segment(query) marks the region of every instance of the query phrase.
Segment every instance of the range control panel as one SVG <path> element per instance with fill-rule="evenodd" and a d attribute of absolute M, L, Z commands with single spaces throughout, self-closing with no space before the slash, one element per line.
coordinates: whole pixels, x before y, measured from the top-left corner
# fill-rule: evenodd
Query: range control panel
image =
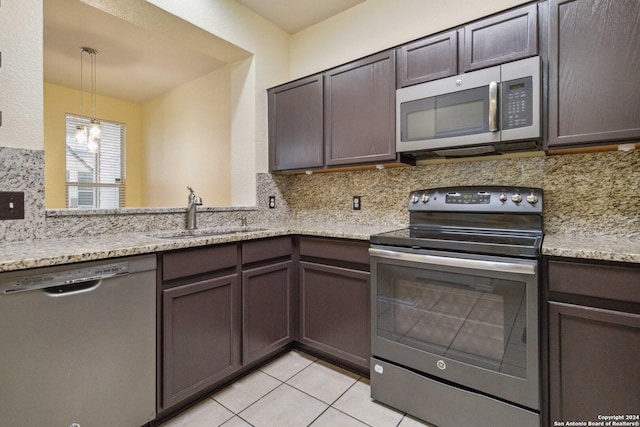
<path fill-rule="evenodd" d="M 463 186 L 459 187 L 445 187 L 412 191 L 409 197 L 409 211 L 416 212 L 442 211 L 480 213 L 516 213 L 541 214 L 543 207 L 543 192 L 541 188 L 506 186 Z"/>

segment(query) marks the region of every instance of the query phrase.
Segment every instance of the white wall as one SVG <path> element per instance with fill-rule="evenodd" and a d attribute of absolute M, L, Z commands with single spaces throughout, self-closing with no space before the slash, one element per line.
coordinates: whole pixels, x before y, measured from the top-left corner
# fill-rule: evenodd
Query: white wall
<path fill-rule="evenodd" d="M 394 46 L 465 23 L 520 4 L 526 3 L 530 0 L 367 0 L 344 12 L 295 34 L 291 37 L 290 70 L 290 78 L 293 79 L 309 75 Z"/>
<path fill-rule="evenodd" d="M 369 0 L 339 15 L 291 36 L 233 0 L 194 0 L 179 2 L 172 0 L 148 0 L 148 2 L 184 19 L 223 39 L 252 53 L 253 57 L 230 64 L 232 205 L 251 205 L 254 199 L 255 172 L 266 172 L 268 168 L 267 105 L 266 89 L 292 79 L 317 72 L 389 47 L 466 22 L 473 19 L 526 2 L 526 0 L 399 0 Z M 0 7 L 0 49 L 3 63 L 0 69 L 0 109 L 3 113 L 3 123 L 0 129 L 0 146 L 36 149 L 43 149 L 42 0 L 4 0 Z"/>
<path fill-rule="evenodd" d="M 231 95 L 232 99 L 231 168 L 233 172 L 232 183 L 232 205 L 251 205 L 255 203 L 255 172 L 268 172 L 267 96 L 266 89 L 289 79 L 289 35 L 234 0 L 194 0 L 179 2 L 172 0 L 147 0 L 151 3 L 210 32 L 215 35 L 253 54 L 253 58 L 232 64 L 231 77 L 232 84 Z"/>
<path fill-rule="evenodd" d="M 176 88 L 160 96 L 142 104 L 143 166 L 142 205 L 148 207 L 173 207 L 186 205 L 188 191 L 186 186 L 192 186 L 197 195 L 202 198 L 205 206 L 227 206 L 231 204 L 231 184 L 230 107 L 230 67 L 226 66 Z"/>
<path fill-rule="evenodd" d="M 2 55 L 2 63 L 0 69 L 0 111 L 2 111 L 2 126 L 0 126 L 0 146 L 18 148 L 43 150 L 43 136 L 43 13 L 42 0 L 6 0 L 1 2 L 0 11 L 0 51 Z"/>

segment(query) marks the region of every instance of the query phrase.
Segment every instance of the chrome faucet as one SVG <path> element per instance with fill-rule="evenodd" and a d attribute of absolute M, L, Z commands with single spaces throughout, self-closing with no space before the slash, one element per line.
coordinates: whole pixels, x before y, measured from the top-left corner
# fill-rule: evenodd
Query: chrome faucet
<path fill-rule="evenodd" d="M 193 190 L 189 185 L 187 188 L 190 192 L 188 199 L 187 213 L 186 224 L 186 230 L 193 230 L 197 229 L 196 212 L 196 206 L 202 205 L 202 200 L 200 197 L 196 196 Z"/>

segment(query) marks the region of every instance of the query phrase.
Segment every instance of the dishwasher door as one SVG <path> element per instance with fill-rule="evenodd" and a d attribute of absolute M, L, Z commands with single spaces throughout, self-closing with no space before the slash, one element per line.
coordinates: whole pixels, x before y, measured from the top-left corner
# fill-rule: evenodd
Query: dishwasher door
<path fill-rule="evenodd" d="M 89 427 L 108 426 L 137 427 L 155 419 L 156 350 L 156 259 L 154 255 L 140 256 L 6 273 L 0 275 L 0 426 L 66 427 L 71 426 Z"/>

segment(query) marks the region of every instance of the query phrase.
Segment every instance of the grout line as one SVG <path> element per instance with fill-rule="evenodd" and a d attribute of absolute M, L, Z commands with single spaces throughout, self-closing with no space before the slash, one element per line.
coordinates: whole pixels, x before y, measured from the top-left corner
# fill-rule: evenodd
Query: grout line
<path fill-rule="evenodd" d="M 271 390 L 265 394 L 261 396 L 254 401 L 238 412 L 233 411 L 232 409 L 227 407 L 219 401 L 214 398 L 214 395 L 210 396 L 209 397 L 226 409 L 233 413 L 235 415 L 240 417 L 240 413 L 244 411 L 250 407 L 281 386 L 285 383 L 280 380 L 276 378 L 275 379 L 281 383 L 275 387 Z M 262 372 L 265 374 L 267 373 Z"/>

